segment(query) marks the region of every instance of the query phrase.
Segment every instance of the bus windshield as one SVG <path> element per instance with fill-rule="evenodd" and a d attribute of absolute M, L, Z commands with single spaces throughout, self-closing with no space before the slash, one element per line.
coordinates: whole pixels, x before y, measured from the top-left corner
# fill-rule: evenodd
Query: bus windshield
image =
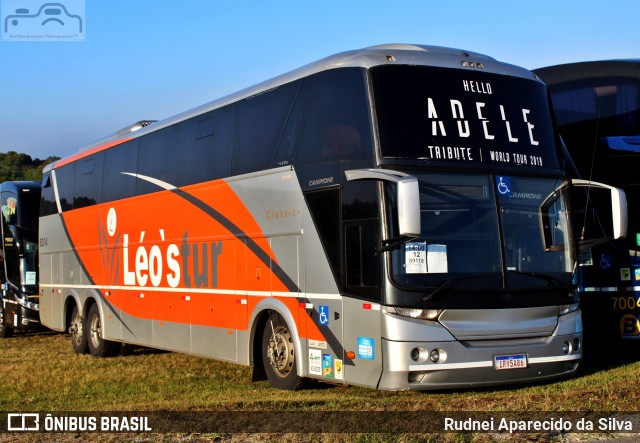
<path fill-rule="evenodd" d="M 371 70 L 382 157 L 388 159 L 408 159 L 424 161 L 433 164 L 459 168 L 463 166 L 495 170 L 517 167 L 528 171 L 559 170 L 559 164 L 546 89 L 542 83 L 532 80 L 493 74 L 476 70 L 455 70 L 435 67 L 413 66 L 380 66 Z"/>
<path fill-rule="evenodd" d="M 614 77 L 606 77 L 600 79 L 578 80 L 565 85 L 550 88 L 552 92 L 552 100 L 558 124 L 561 128 L 572 124 L 581 124 L 586 127 L 598 128 L 600 133 L 609 136 L 636 136 L 640 134 L 639 128 L 640 110 L 640 81 L 634 78 Z M 631 150 L 640 151 L 639 143 L 631 143 Z M 614 149 L 620 149 L 615 146 L 610 146 Z"/>
<path fill-rule="evenodd" d="M 420 185 L 421 217 L 421 236 L 393 250 L 391 262 L 393 280 L 403 288 L 432 291 L 445 286 L 449 289 L 481 292 L 541 288 L 555 288 L 570 284 L 575 260 L 567 218 L 566 198 L 562 196 L 554 203 L 550 234 L 553 238 L 553 248 L 545 248 L 543 233 L 539 223 L 541 207 L 546 198 L 563 184 L 563 180 L 507 176 L 433 173 L 429 174 L 416 174 Z M 388 201 L 393 201 L 393 192 L 387 192 Z"/>
<path fill-rule="evenodd" d="M 21 190 L 20 192 L 18 212 L 19 212 L 19 226 L 25 229 L 37 231 L 38 227 L 38 219 L 40 200 L 40 193 L 38 192 Z"/>
<path fill-rule="evenodd" d="M 629 207 L 629 228 L 631 233 L 640 233 L 640 218 L 636 210 L 640 195 L 637 172 L 640 164 L 640 79 L 613 75 L 607 77 L 582 79 L 549 86 L 559 130 L 581 177 L 587 179 L 605 182 L 624 189 L 626 193 Z M 634 250 L 634 256 L 640 248 L 635 235 L 630 235 L 618 243 L 623 246 L 620 252 L 625 256 L 629 250 Z"/>

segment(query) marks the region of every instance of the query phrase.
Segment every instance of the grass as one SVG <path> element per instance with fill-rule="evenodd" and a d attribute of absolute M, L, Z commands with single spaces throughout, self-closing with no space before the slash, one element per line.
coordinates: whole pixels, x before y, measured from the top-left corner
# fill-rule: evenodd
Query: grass
<path fill-rule="evenodd" d="M 579 412 L 583 413 L 640 412 L 640 362 L 619 360 L 585 366 L 577 377 L 560 382 L 504 388 L 429 393 L 411 392 L 389 392 L 357 387 L 342 387 L 313 383 L 308 388 L 293 392 L 273 390 L 266 382 L 251 383 L 251 370 L 246 367 L 179 354 L 138 349 L 129 354 L 107 359 L 74 355 L 68 338 L 65 334 L 44 333 L 20 336 L 0 341 L 0 352 L 4 382 L 0 394 L 0 410 L 8 412 L 37 412 L 122 411 L 148 413 L 155 411 L 172 411 L 176 414 L 218 411 L 218 418 L 227 413 L 232 420 L 259 420 L 282 419 L 283 415 L 268 415 L 274 411 L 295 413 L 292 420 L 334 419 L 342 413 L 372 420 L 385 419 L 385 414 L 393 414 L 393 420 L 403 417 L 415 419 L 436 411 L 471 411 L 475 413 L 506 414 L 523 413 L 522 417 L 541 412 Z M 366 442 L 389 441 L 427 441 L 466 442 L 504 440 L 510 436 L 472 433 L 429 434 L 383 434 L 360 432 L 355 434 L 231 434 L 151 434 L 130 436 L 137 441 L 269 441 L 274 437 L 294 442 L 311 441 L 349 441 Z M 535 436 L 526 434 L 527 439 L 548 438 L 539 441 L 564 438 L 560 435 Z M 107 434 L 98 434 L 102 441 L 117 441 L 123 434 L 115 434 L 114 440 Z M 56 434 L 56 440 L 64 441 L 66 434 Z M 322 412 L 334 413 L 323 417 Z"/>

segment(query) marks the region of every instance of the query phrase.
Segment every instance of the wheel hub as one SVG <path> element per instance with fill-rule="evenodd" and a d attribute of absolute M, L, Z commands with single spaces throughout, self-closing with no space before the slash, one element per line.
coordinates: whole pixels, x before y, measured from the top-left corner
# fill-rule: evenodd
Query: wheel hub
<path fill-rule="evenodd" d="M 293 370 L 294 354 L 293 345 L 289 331 L 285 328 L 278 326 L 273 332 L 269 341 L 268 356 L 271 365 L 276 373 L 281 377 L 285 377 Z"/>

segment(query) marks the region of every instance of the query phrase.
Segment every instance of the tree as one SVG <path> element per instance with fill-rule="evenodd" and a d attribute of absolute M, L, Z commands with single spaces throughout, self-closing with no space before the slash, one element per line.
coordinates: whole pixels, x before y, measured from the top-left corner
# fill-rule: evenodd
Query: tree
<path fill-rule="evenodd" d="M 59 159 L 59 157 L 51 156 L 45 160 L 33 159 L 27 154 L 18 153 L 14 151 L 9 151 L 5 153 L 0 153 L 0 182 L 26 180 L 41 181 L 42 177 L 42 171 L 46 165 Z"/>

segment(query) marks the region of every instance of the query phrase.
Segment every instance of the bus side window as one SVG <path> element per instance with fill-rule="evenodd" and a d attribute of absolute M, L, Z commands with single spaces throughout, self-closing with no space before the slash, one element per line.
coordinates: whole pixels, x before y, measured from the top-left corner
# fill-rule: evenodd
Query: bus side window
<path fill-rule="evenodd" d="M 74 198 L 74 209 L 76 209 L 101 203 L 101 187 L 103 167 L 104 152 L 99 152 L 79 161 L 76 167 L 76 172 Z"/>
<path fill-rule="evenodd" d="M 361 181 L 359 182 L 348 182 L 343 187 L 342 212 L 344 243 L 344 261 L 345 289 L 347 293 L 359 297 L 379 302 L 381 298 L 381 256 L 376 253 L 376 247 L 380 241 L 380 222 L 378 208 L 378 184 L 373 181 Z"/>
<path fill-rule="evenodd" d="M 277 147 L 295 98 L 300 86 L 300 82 L 292 82 L 267 92 L 253 96 L 234 104 L 234 123 L 232 161 L 232 175 L 235 175 L 269 169 L 275 156 Z"/>
<path fill-rule="evenodd" d="M 178 172 L 179 152 L 180 130 L 181 126 L 178 124 L 148 134 L 140 138 L 138 165 L 138 173 L 167 183 L 176 186 L 178 182 Z M 136 195 L 141 195 L 149 193 L 161 191 L 162 189 L 157 185 L 138 178 L 136 188 Z"/>
<path fill-rule="evenodd" d="M 231 171 L 231 135 L 233 110 L 233 106 L 227 106 L 202 115 L 194 117 L 184 122 L 181 138 L 180 167 L 180 186 L 204 182 L 228 176 Z"/>
<path fill-rule="evenodd" d="M 108 202 L 135 196 L 136 178 L 123 173 L 135 174 L 137 170 L 138 148 L 139 140 L 135 139 L 111 148 L 105 151 L 102 193 L 102 202 Z"/>
<path fill-rule="evenodd" d="M 51 179 L 50 172 L 47 172 L 43 177 L 42 183 L 42 187 L 40 199 L 40 210 L 39 215 L 40 217 L 49 215 L 53 214 L 57 212 L 53 194 L 53 188 L 51 183 Z"/>
<path fill-rule="evenodd" d="M 1 194 L 2 209 L 2 213 L 4 221 L 9 224 L 16 224 L 18 215 L 17 201 L 17 196 L 13 192 L 7 191 L 3 191 Z"/>
<path fill-rule="evenodd" d="M 309 208 L 313 218 L 326 254 L 335 276 L 337 282 L 342 282 L 341 262 L 340 243 L 341 245 L 340 230 L 340 193 L 337 187 L 332 188 L 308 192 L 305 195 Z"/>
<path fill-rule="evenodd" d="M 371 160 L 373 156 L 367 99 L 367 91 L 364 72 L 360 69 L 335 69 L 319 74 L 311 106 L 298 151 L 297 160 L 300 164 L 307 164 L 346 160 Z"/>
<path fill-rule="evenodd" d="M 353 224 L 345 224 L 345 264 L 346 286 L 349 292 L 356 291 L 356 296 L 359 291 L 368 298 L 373 294 L 379 294 L 380 286 L 380 278 L 379 265 L 376 253 L 376 245 L 379 243 L 377 231 L 377 220 L 366 220 Z M 374 290 L 369 289 L 360 291 L 365 288 L 374 288 Z"/>
<path fill-rule="evenodd" d="M 62 212 L 74 209 L 73 208 L 74 196 L 75 188 L 76 162 L 58 168 L 55 170 L 58 193 L 58 197 L 60 201 L 60 208 Z"/>
<path fill-rule="evenodd" d="M 305 80 L 297 95 L 294 105 L 287 121 L 287 124 L 280 139 L 277 152 L 273 162 L 273 167 L 285 166 L 293 164 L 301 133 L 305 122 L 312 93 L 316 82 L 317 76 L 313 76 Z"/>

